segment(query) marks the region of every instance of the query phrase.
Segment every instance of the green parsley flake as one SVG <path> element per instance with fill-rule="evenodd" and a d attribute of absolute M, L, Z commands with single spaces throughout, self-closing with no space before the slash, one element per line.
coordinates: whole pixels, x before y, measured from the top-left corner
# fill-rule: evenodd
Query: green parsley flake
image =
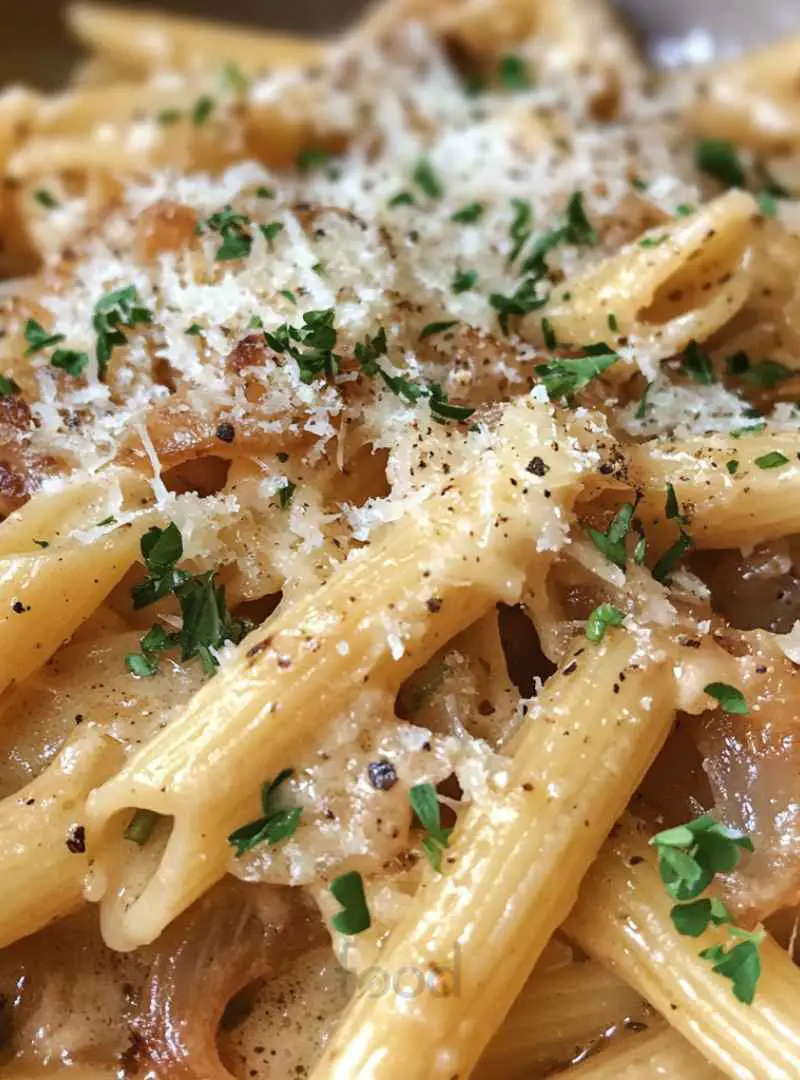
<path fill-rule="evenodd" d="M 755 463 L 757 467 L 763 470 L 778 468 L 788 463 L 789 459 L 786 455 L 779 451 L 772 451 L 755 459 Z"/>
<path fill-rule="evenodd" d="M 458 320 L 447 320 L 445 321 L 431 322 L 423 327 L 419 336 L 420 340 L 439 333 L 445 332 L 458 324 Z"/>
<path fill-rule="evenodd" d="M 726 464 L 726 468 L 730 475 L 735 475 L 738 470 L 739 466 L 739 461 L 731 459 Z"/>
<path fill-rule="evenodd" d="M 734 997 L 746 1004 L 752 1004 L 761 970 L 758 948 L 765 936 L 763 929 L 748 933 L 738 928 L 725 904 L 716 896 L 704 897 L 700 896 L 711 884 L 717 874 L 728 874 L 737 867 L 743 851 L 753 852 L 753 845 L 748 837 L 726 828 L 708 815 L 664 831 L 651 838 L 650 844 L 658 851 L 659 873 L 669 895 L 677 901 L 670 913 L 673 924 L 680 935 L 699 937 L 711 927 L 728 927 L 727 944 L 716 944 L 701 950 L 699 957 L 711 962 L 713 972 L 731 980 Z"/>
<path fill-rule="evenodd" d="M 408 205 L 415 205 L 416 200 L 410 191 L 401 191 L 394 196 L 389 200 L 388 205 L 391 208 Z"/>
<path fill-rule="evenodd" d="M 316 169 L 323 168 L 329 164 L 332 156 L 330 152 L 320 147 L 309 146 L 300 150 L 296 158 L 296 166 L 302 172 L 307 172 Z"/>
<path fill-rule="evenodd" d="M 639 241 L 639 246 L 643 248 L 654 248 L 659 246 L 669 239 L 668 235 L 664 234 L 656 237 L 648 236 Z"/>
<path fill-rule="evenodd" d="M 202 329 L 201 325 L 195 322 L 188 326 L 184 332 L 186 335 L 193 336 L 198 336 L 202 334 Z"/>
<path fill-rule="evenodd" d="M 587 620 L 585 633 L 588 640 L 597 643 L 601 642 L 608 627 L 618 627 L 623 623 L 624 613 L 609 603 L 602 603 L 592 611 Z"/>
<path fill-rule="evenodd" d="M 35 319 L 28 319 L 24 328 L 24 337 L 28 345 L 24 353 L 25 358 L 31 356 L 45 349 L 53 346 L 65 340 L 64 334 L 49 334 Z"/>
<path fill-rule="evenodd" d="M 646 415 L 647 410 L 649 406 L 648 400 L 648 396 L 653 384 L 652 382 L 648 382 L 643 393 L 641 398 L 638 403 L 634 416 L 638 419 L 643 419 Z"/>
<path fill-rule="evenodd" d="M 604 372 L 619 359 L 619 355 L 604 344 L 583 347 L 588 355 L 574 358 L 555 358 L 544 364 L 537 365 L 535 369 L 551 401 L 569 398 L 589 384 L 593 379 Z"/>
<path fill-rule="evenodd" d="M 20 393 L 20 387 L 13 379 L 8 376 L 0 374 L 0 398 L 11 396 Z"/>
<path fill-rule="evenodd" d="M 412 174 L 412 178 L 414 182 L 427 197 L 431 199 L 440 199 L 444 193 L 444 189 L 435 172 L 431 163 L 427 158 L 423 157 L 418 162 Z"/>
<path fill-rule="evenodd" d="M 191 119 L 193 124 L 198 127 L 202 126 L 211 115 L 216 106 L 215 100 L 208 95 L 202 95 L 195 103 L 191 111 Z"/>
<path fill-rule="evenodd" d="M 465 206 L 453 214 L 451 218 L 453 222 L 465 224 L 472 224 L 478 221 L 483 214 L 485 209 L 484 205 L 478 202 L 474 202 Z"/>
<path fill-rule="evenodd" d="M 715 179 L 725 186 L 742 188 L 746 187 L 746 178 L 744 169 L 735 146 L 730 141 L 715 139 L 704 139 L 697 143 L 695 149 L 695 163 L 698 169 Z"/>
<path fill-rule="evenodd" d="M 202 232 L 203 226 L 220 235 L 222 242 L 215 255 L 215 261 L 226 261 L 248 257 L 252 247 L 252 238 L 249 231 L 250 219 L 244 214 L 234 211 L 231 205 L 227 204 L 222 210 L 216 212 L 198 226 L 198 231 Z"/>
<path fill-rule="evenodd" d="M 465 270 L 461 269 L 456 272 L 451 286 L 454 293 L 459 294 L 473 289 L 478 280 L 478 273 L 474 270 Z"/>
<path fill-rule="evenodd" d="M 297 299 L 295 295 L 291 290 L 287 289 L 283 289 L 279 291 L 280 295 L 296 306 L 297 302 Z"/>
<path fill-rule="evenodd" d="M 266 240 L 270 250 L 273 250 L 273 243 L 278 234 L 285 228 L 282 222 L 274 221 L 264 225 L 259 224 L 257 227 Z"/>
<path fill-rule="evenodd" d="M 696 212 L 696 207 L 690 204 L 684 204 L 679 205 L 676 209 L 676 217 L 685 217 L 690 216 Z"/>
<path fill-rule="evenodd" d="M 89 362 L 89 357 L 87 353 L 73 350 L 59 349 L 54 351 L 50 359 L 51 366 L 61 369 L 73 377 L 78 377 L 82 372 Z"/>
<path fill-rule="evenodd" d="M 339 370 L 340 359 L 333 351 L 338 336 L 334 326 L 335 308 L 307 311 L 302 317 L 302 323 L 300 327 L 283 324 L 273 332 L 263 332 L 267 344 L 278 353 L 285 353 L 293 357 L 298 365 L 301 381 L 308 385 L 321 375 L 331 379 Z"/>
<path fill-rule="evenodd" d="M 134 814 L 124 832 L 124 838 L 143 847 L 149 839 L 158 821 L 160 815 L 153 811 L 144 809 L 137 809 Z"/>
<path fill-rule="evenodd" d="M 517 55 L 510 54 L 501 58 L 498 69 L 498 80 L 501 87 L 509 91 L 522 91 L 532 88 L 533 82 L 526 61 Z"/>
<path fill-rule="evenodd" d="M 233 619 L 226 608 L 224 587 L 216 585 L 213 571 L 194 576 L 176 566 L 183 553 L 182 537 L 176 525 L 172 522 L 165 528 L 152 527 L 141 539 L 140 546 L 147 573 L 146 578 L 132 589 L 133 608 L 139 610 L 166 596 L 174 594 L 179 604 L 182 620 L 181 630 L 168 634 L 160 624 L 155 624 L 140 640 L 141 653 L 128 655 L 125 660 L 128 670 L 141 677 L 154 675 L 158 669 L 158 659 L 161 653 L 179 647 L 183 662 L 198 656 L 206 673 L 212 674 L 218 663 L 210 649 L 220 648 L 227 640 L 237 644 L 248 630 L 244 622 Z"/>
<path fill-rule="evenodd" d="M 122 328 L 131 328 L 140 324 L 151 324 L 153 314 L 143 306 L 135 286 L 131 285 L 104 295 L 95 305 L 93 317 L 93 325 L 96 335 L 96 357 L 98 368 L 98 377 L 103 380 L 114 349 L 117 345 L 125 345 L 128 340 Z"/>
<path fill-rule="evenodd" d="M 277 792 L 283 783 L 293 775 L 293 769 L 284 769 L 271 781 L 264 782 L 261 787 L 261 800 L 262 816 L 237 829 L 228 836 L 228 843 L 236 848 L 235 854 L 237 858 L 259 845 L 263 843 L 274 845 L 292 836 L 298 827 L 302 813 L 302 808 L 280 808 L 275 805 Z"/>
<path fill-rule="evenodd" d="M 348 936 L 354 936 L 368 929 L 372 925 L 361 876 L 357 871 L 350 871 L 338 877 L 332 881 L 330 888 L 332 894 L 342 907 L 342 910 L 334 915 L 331 921 L 333 926 L 338 932 Z"/>
<path fill-rule="evenodd" d="M 181 112 L 175 108 L 166 108 L 156 113 L 156 122 L 162 126 L 170 126 L 178 122 L 181 118 Z"/>
<path fill-rule="evenodd" d="M 230 60 L 224 64 L 221 74 L 221 82 L 223 90 L 227 90 L 237 96 L 242 96 L 246 94 L 249 87 L 249 80 L 239 66 L 234 61 Z"/>
<path fill-rule="evenodd" d="M 291 503 L 296 489 L 296 485 L 290 481 L 287 480 L 282 487 L 278 490 L 279 504 L 281 509 L 287 509 Z"/>
<path fill-rule="evenodd" d="M 541 320 L 541 327 L 542 335 L 545 347 L 550 351 L 554 351 L 558 346 L 556 334 L 549 320 L 545 316 Z"/>
<path fill-rule="evenodd" d="M 619 329 L 619 325 L 617 317 L 614 313 L 609 313 L 607 319 L 607 323 L 609 330 L 613 333 L 617 333 Z"/>
<path fill-rule="evenodd" d="M 709 683 L 704 688 L 704 692 L 715 699 L 726 713 L 736 715 L 749 715 L 749 709 L 745 698 L 741 691 L 731 685 L 719 682 Z"/>
<path fill-rule="evenodd" d="M 600 552 L 620 569 L 625 570 L 627 563 L 627 556 L 625 541 L 631 526 L 636 507 L 635 503 L 622 505 L 604 533 L 589 526 L 586 530 L 591 539 Z"/>
<path fill-rule="evenodd" d="M 442 851 L 447 848 L 452 830 L 441 827 L 440 806 L 435 788 L 430 782 L 413 786 L 408 793 L 413 811 L 425 829 L 427 834 L 421 841 L 429 862 L 436 872 L 441 872 Z"/>
<path fill-rule="evenodd" d="M 717 382 L 710 357 L 700 346 L 697 341 L 693 340 L 687 345 L 681 365 L 681 371 L 694 381 L 702 385 L 711 385 Z"/>
<path fill-rule="evenodd" d="M 515 197 L 511 201 L 514 213 L 510 229 L 510 236 L 513 242 L 507 261 L 509 265 L 513 264 L 532 234 L 533 214 L 530 202 Z"/>
<path fill-rule="evenodd" d="M 33 194 L 34 200 L 41 206 L 46 209 L 54 209 L 58 207 L 59 203 L 51 193 L 46 189 L 42 188 L 37 188 Z"/>

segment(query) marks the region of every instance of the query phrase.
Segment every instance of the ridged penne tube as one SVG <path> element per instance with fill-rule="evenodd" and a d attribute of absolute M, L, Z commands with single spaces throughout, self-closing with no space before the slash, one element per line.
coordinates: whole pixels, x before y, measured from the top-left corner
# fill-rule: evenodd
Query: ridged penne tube
<path fill-rule="evenodd" d="M 700 1055 L 680 1034 L 661 1022 L 656 1022 L 650 1031 L 619 1040 L 565 1075 L 574 1080 L 655 1080 L 659 1078 L 671 1080 L 723 1080 L 724 1074 Z"/>
<path fill-rule="evenodd" d="M 55 494 L 40 493 L 0 525 L 0 693 L 13 682 L 19 682 L 41 666 L 99 605 L 132 565 L 138 555 L 139 539 L 147 523 L 143 515 L 138 519 L 91 535 L 91 527 L 124 506 L 137 508 L 148 501 L 149 489 L 144 479 L 127 470 L 120 471 L 116 485 L 111 476 L 68 486 Z M 68 535 L 75 529 L 89 530 L 90 535 L 79 538 Z"/>
<path fill-rule="evenodd" d="M 633 445 L 625 450 L 630 466 L 630 478 L 644 493 L 639 512 L 645 525 L 663 522 L 665 485 L 672 482 L 679 502 L 689 521 L 688 529 L 696 546 L 703 548 L 725 548 L 756 544 L 797 532 L 800 528 L 800 435 L 794 432 L 782 434 L 745 434 L 738 438 L 711 435 L 690 440 Z M 729 472 L 729 462 L 737 462 L 734 473 Z"/>
<path fill-rule="evenodd" d="M 797 74 L 800 67 L 800 35 L 794 35 L 730 62 L 719 65 L 703 73 L 701 90 L 693 96 L 685 111 L 685 121 L 692 131 L 710 138 L 727 140 L 763 151 L 784 151 L 800 147 L 800 102 L 797 95 Z"/>
<path fill-rule="evenodd" d="M 522 1080 L 538 1070 L 568 1063 L 582 1050 L 599 1038 L 611 1027 L 625 1021 L 642 1022 L 648 1019 L 648 1007 L 636 992 L 599 963 L 577 961 L 553 971 L 534 971 L 472 1074 L 472 1080 Z"/>
<path fill-rule="evenodd" d="M 106 58 L 142 74 L 161 69 L 222 68 L 226 61 L 233 61 L 245 71 L 310 65 L 319 62 L 326 45 L 321 41 L 250 28 L 242 29 L 220 22 L 176 16 L 154 11 L 139 11 L 90 3 L 75 3 L 68 7 L 69 28 L 82 43 Z"/>
<path fill-rule="evenodd" d="M 756 234 L 753 219 L 759 210 L 754 199 L 743 191 L 732 191 L 711 202 L 692 215 L 658 227 L 576 277 L 555 293 L 545 312 L 559 341 L 573 346 L 608 341 L 610 315 L 615 316 L 619 335 L 626 337 L 633 353 L 639 350 L 651 364 L 680 352 L 692 339 L 705 340 L 729 320 L 746 301 L 751 287 L 751 246 Z M 539 332 L 539 314 L 528 324 L 532 336 Z"/>
<path fill-rule="evenodd" d="M 538 557 L 543 560 L 562 542 L 562 520 L 575 495 L 578 468 L 567 437 L 554 422 L 550 408 L 527 398 L 511 406 L 470 469 L 424 505 L 412 529 L 389 526 L 367 551 L 342 565 L 323 588 L 291 603 L 244 640 L 233 657 L 166 729 L 143 748 L 117 777 L 92 795 L 89 819 L 95 832 L 118 829 L 131 808 L 141 807 L 174 817 L 174 828 L 161 864 L 139 899 L 133 903 L 112 871 L 103 909 L 104 935 L 114 947 L 129 948 L 154 939 L 167 923 L 223 874 L 228 857 L 227 833 L 253 815 L 261 782 L 289 764 L 294 747 L 320 736 L 325 723 L 356 702 L 359 691 L 377 685 L 392 692 L 445 643 L 501 600 L 517 600 L 528 565 Z M 544 480 L 525 470 L 535 451 L 550 464 Z"/>
<path fill-rule="evenodd" d="M 393 993 L 377 998 L 357 993 L 313 1075 L 313 1080 L 350 1080 L 355 1076 L 379 1080 L 443 1080 L 468 1075 L 507 1013 L 551 935 L 576 898 L 577 886 L 592 858 L 666 738 L 673 721 L 675 692 L 667 651 L 639 656 L 635 637 L 622 630 L 608 635 L 599 646 L 586 645 L 549 681 L 519 736 L 508 774 L 484 802 L 472 804 L 458 824 L 442 864 L 443 872 L 425 881 L 405 917 L 389 937 L 379 959 L 382 969 L 425 972 L 426 988 L 411 999 Z M 458 958 L 459 992 L 449 993 L 436 976 Z"/>
<path fill-rule="evenodd" d="M 800 971 L 770 938 L 760 945 L 762 971 L 752 1005 L 743 1004 L 734 996 L 730 981 L 716 974 L 698 954 L 704 948 L 719 942 L 716 930 L 695 938 L 679 935 L 670 918 L 671 901 L 659 876 L 656 851 L 648 844 L 649 835 L 642 824 L 628 818 L 604 848 L 581 887 L 580 898 L 565 926 L 568 935 L 590 954 L 608 965 L 647 998 L 701 1053 L 733 1080 L 795 1080 L 800 1074 L 800 1033 L 796 1025 Z"/>
<path fill-rule="evenodd" d="M 96 730 L 88 730 L 70 741 L 55 760 L 41 775 L 18 792 L 0 802 L 0 948 L 43 927 L 50 921 L 74 910 L 82 901 L 82 888 L 89 864 L 89 855 L 84 851 L 81 833 L 74 830 L 84 824 L 83 810 L 88 792 L 109 777 L 120 764 L 122 746 Z"/>

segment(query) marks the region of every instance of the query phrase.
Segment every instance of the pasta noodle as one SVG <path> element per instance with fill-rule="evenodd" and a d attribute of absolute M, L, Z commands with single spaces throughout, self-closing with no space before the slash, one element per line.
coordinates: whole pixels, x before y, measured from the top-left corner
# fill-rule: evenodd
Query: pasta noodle
<path fill-rule="evenodd" d="M 794 987 L 798 972 L 788 956 L 770 940 L 762 948 L 761 994 L 753 1006 L 745 1006 L 730 995 L 723 981 L 707 967 L 696 964 L 696 941 L 681 937 L 670 922 L 666 895 L 653 866 L 653 857 L 635 823 L 628 823 L 597 861 L 583 886 L 586 902 L 580 899 L 567 924 L 568 933 L 584 948 L 603 960 L 635 987 L 710 1060 L 729 1076 L 756 1077 L 791 1077 L 798 1069 L 798 1041 L 792 1025 Z"/>

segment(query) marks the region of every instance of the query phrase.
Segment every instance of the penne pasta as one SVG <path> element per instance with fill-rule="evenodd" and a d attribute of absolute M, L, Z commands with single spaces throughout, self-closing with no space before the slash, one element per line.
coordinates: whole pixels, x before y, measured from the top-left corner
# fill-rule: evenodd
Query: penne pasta
<path fill-rule="evenodd" d="M 800 1065 L 800 1039 L 793 1028 L 794 1002 L 800 975 L 787 954 L 769 939 L 761 947 L 762 972 L 757 999 L 749 1006 L 732 996 L 728 984 L 698 955 L 700 950 L 715 943 L 719 935 L 712 929 L 697 937 L 682 937 L 669 919 L 670 899 L 659 877 L 655 853 L 641 824 L 628 820 L 607 845 L 582 886 L 582 895 L 564 927 L 571 938 L 641 992 L 698 1051 L 729 1077 L 777 1080 L 796 1076 Z"/>
<path fill-rule="evenodd" d="M 507 779 L 459 825 L 442 874 L 426 882 L 404 920 L 384 946 L 379 962 L 389 970 L 425 971 L 429 993 L 413 997 L 357 995 L 312 1076 L 334 1080 L 368 1073 L 376 1080 L 405 1074 L 410 1080 L 468 1074 L 500 1024 L 564 912 L 574 901 L 574 882 L 582 876 L 603 837 L 670 730 L 674 710 L 670 669 L 637 657 L 635 641 L 622 632 L 591 657 L 581 648 L 554 678 L 519 738 Z M 458 953 L 461 976 L 459 995 L 451 994 L 435 973 L 450 965 Z M 598 686 L 594 660 L 600 658 L 607 680 Z M 414 1044 L 414 1060 L 409 1061 L 404 1049 Z M 509 958 L 499 965 L 492 959 L 500 954 Z"/>

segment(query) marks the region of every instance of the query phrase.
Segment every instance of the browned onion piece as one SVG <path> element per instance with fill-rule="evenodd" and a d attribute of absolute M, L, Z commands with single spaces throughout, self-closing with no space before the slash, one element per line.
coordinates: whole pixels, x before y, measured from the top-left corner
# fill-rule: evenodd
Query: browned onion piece
<path fill-rule="evenodd" d="M 731 717 L 717 712 L 699 725 L 697 736 L 719 815 L 726 824 L 746 832 L 754 842 L 755 850 L 724 882 L 725 899 L 742 921 L 756 923 L 780 908 L 795 904 L 800 897 L 800 729 L 769 721 L 763 722 L 754 717 Z"/>
<path fill-rule="evenodd" d="M 200 1080 L 231 1080 L 219 1057 L 216 1044 L 217 1028 L 228 1001 L 247 984 L 278 969 L 285 962 L 319 942 L 322 933 L 318 918 L 303 904 L 297 890 L 247 884 L 228 877 L 187 911 L 162 937 L 144 989 L 139 1016 L 132 1022 L 140 1063 L 161 1078 L 179 1077 Z"/>

